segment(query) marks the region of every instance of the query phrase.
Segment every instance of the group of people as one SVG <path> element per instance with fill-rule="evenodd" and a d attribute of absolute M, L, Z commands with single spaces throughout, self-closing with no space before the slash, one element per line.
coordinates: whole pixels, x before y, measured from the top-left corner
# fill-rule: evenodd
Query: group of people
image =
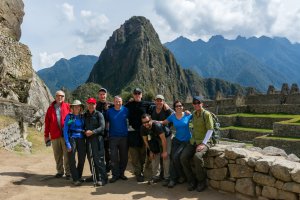
<path fill-rule="evenodd" d="M 92 176 L 84 181 L 93 181 L 96 186 L 103 186 L 109 182 L 113 183 L 119 180 L 127 180 L 125 173 L 128 161 L 128 152 L 131 159 L 134 174 L 138 183 L 145 181 L 144 173 L 147 166 L 151 166 L 151 176 L 148 184 L 154 184 L 162 180 L 162 185 L 172 188 L 177 184 L 187 182 L 189 191 L 196 190 L 200 192 L 206 188 L 206 173 L 204 167 L 203 156 L 210 147 L 210 141 L 213 131 L 213 121 L 211 113 L 203 108 L 203 99 L 199 96 L 193 97 L 194 112 L 184 111 L 183 102 L 178 100 L 173 103 L 173 110 L 167 105 L 163 95 L 156 95 L 154 102 L 142 101 L 142 89 L 136 87 L 132 93 L 133 99 L 123 105 L 123 99 L 119 96 L 115 96 L 113 104 L 106 101 L 107 91 L 104 87 L 98 93 L 99 101 L 91 97 L 86 101 L 87 107 L 86 112 L 82 103 L 78 99 L 69 104 L 64 102 L 64 91 L 56 91 L 55 100 L 48 108 L 45 119 L 45 142 L 51 141 L 53 149 L 57 172 L 55 177 L 60 178 L 65 174 L 67 180 L 72 177 L 74 185 L 79 186 L 83 182 L 82 175 L 86 154 L 88 159 Z M 108 173 L 111 169 L 112 177 L 108 180 Z M 193 171 L 191 163 L 195 166 Z M 191 131 L 191 123 L 193 128 Z"/>

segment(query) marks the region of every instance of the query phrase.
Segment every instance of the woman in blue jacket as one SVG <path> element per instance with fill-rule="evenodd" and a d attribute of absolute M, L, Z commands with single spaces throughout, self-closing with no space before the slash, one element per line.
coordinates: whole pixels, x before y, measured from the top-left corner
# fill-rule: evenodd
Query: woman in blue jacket
<path fill-rule="evenodd" d="M 79 186 L 83 182 L 81 178 L 84 166 L 85 159 L 86 153 L 86 147 L 84 133 L 84 122 L 82 114 L 81 114 L 83 110 L 83 106 L 81 102 L 78 100 L 74 100 L 72 104 L 70 104 L 71 109 L 71 113 L 68 114 L 65 119 L 64 130 L 64 135 L 65 143 L 67 148 L 70 168 L 73 181 L 74 185 Z M 77 157 L 78 163 L 76 167 L 76 161 L 75 157 L 77 151 Z"/>

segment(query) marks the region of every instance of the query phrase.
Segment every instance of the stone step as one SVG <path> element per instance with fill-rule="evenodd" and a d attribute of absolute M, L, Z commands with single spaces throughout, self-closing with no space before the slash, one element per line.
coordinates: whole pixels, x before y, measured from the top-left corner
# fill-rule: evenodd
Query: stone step
<path fill-rule="evenodd" d="M 228 116 L 220 115 L 219 117 L 218 115 L 219 122 L 220 120 L 221 127 L 234 126 L 239 126 L 252 128 L 269 129 L 273 129 L 273 125 L 275 122 L 279 122 L 284 121 L 291 119 L 291 117 L 274 117 L 270 116 L 270 117 L 264 115 L 260 116 L 254 116 L 256 115 L 250 116 L 237 116 L 231 115 L 233 116 Z"/>
<path fill-rule="evenodd" d="M 221 133 L 221 137 L 224 138 L 235 140 L 242 142 L 253 142 L 253 140 L 257 137 L 272 134 L 273 132 L 272 130 L 260 129 L 250 128 L 240 127 L 236 127 L 236 126 L 234 127 L 222 128 Z"/>
<path fill-rule="evenodd" d="M 264 148 L 268 146 L 272 146 L 285 150 L 286 153 L 289 154 L 293 153 L 294 154 L 299 157 L 300 157 L 300 138 L 289 138 L 283 137 L 265 136 L 260 136 L 262 137 L 258 137 L 253 140 L 253 145 L 257 147 Z"/>
<path fill-rule="evenodd" d="M 292 120 L 280 122 L 274 123 L 273 128 L 273 136 L 283 137 L 287 137 L 298 138 L 300 139 L 300 126 L 299 119 L 292 119 Z"/>

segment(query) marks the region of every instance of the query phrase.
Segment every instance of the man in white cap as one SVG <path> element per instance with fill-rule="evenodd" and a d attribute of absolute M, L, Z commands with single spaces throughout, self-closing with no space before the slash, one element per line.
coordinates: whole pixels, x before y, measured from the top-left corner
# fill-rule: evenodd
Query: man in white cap
<path fill-rule="evenodd" d="M 63 91 L 60 90 L 55 93 L 55 101 L 51 103 L 51 104 L 47 110 L 45 118 L 45 124 L 44 139 L 47 144 L 51 140 L 54 156 L 56 162 L 56 166 L 57 174 L 54 176 L 57 178 L 61 178 L 65 174 L 67 179 L 70 179 L 70 169 L 68 161 L 68 155 L 63 135 L 64 122 L 66 115 L 70 112 L 70 108 L 69 104 L 64 102 L 65 94 Z"/>

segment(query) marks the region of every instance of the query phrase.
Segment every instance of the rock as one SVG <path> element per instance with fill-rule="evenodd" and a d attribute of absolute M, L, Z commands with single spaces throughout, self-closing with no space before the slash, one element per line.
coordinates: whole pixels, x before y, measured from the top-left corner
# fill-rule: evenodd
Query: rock
<path fill-rule="evenodd" d="M 275 188 L 282 190 L 281 189 L 283 188 L 284 182 L 283 182 L 279 180 L 278 179 L 275 183 Z"/>
<path fill-rule="evenodd" d="M 262 192 L 262 187 L 257 185 L 255 188 L 256 194 L 256 196 L 261 196 Z"/>
<path fill-rule="evenodd" d="M 214 168 L 214 158 L 212 157 L 205 157 L 203 158 L 204 162 L 204 166 L 207 168 Z"/>
<path fill-rule="evenodd" d="M 300 167 L 298 164 L 297 167 L 296 167 L 292 170 L 290 174 L 291 174 L 291 176 L 292 180 L 298 183 L 300 183 Z"/>
<path fill-rule="evenodd" d="M 287 155 L 285 151 L 281 149 L 271 146 L 267 146 L 269 147 L 265 147 L 262 152 L 264 155 L 273 156 L 282 156 L 287 157 Z"/>
<path fill-rule="evenodd" d="M 247 165 L 254 168 L 256 164 L 256 161 L 261 158 L 249 157 L 248 160 L 247 164 L 249 164 Z"/>
<path fill-rule="evenodd" d="M 297 195 L 294 193 L 289 192 L 281 190 L 279 190 L 278 193 L 277 199 L 281 199 L 285 200 L 289 199 L 287 200 L 298 200 Z"/>
<path fill-rule="evenodd" d="M 255 171 L 261 172 L 264 173 L 268 173 L 269 171 L 269 169 L 272 164 L 275 160 L 275 158 L 270 157 L 267 157 L 257 160 L 255 167 Z"/>
<path fill-rule="evenodd" d="M 235 178 L 239 178 L 252 177 L 253 175 L 254 170 L 251 168 L 247 166 L 243 165 L 232 164 L 228 164 L 230 175 L 231 177 Z"/>
<path fill-rule="evenodd" d="M 6 34 L 14 39 L 18 41 L 20 39 L 21 35 L 21 24 L 23 20 L 24 12 L 24 5 L 22 0 L 1 0 L 0 3 L 0 29 Z"/>
<path fill-rule="evenodd" d="M 235 191 L 235 183 L 230 181 L 220 181 L 220 190 L 222 190 L 228 192 L 234 193 Z"/>
<path fill-rule="evenodd" d="M 225 158 L 224 154 L 223 156 L 219 156 L 214 159 L 214 162 L 217 168 L 222 168 L 226 166 L 227 166 L 228 162 L 229 161 Z"/>
<path fill-rule="evenodd" d="M 289 183 L 285 183 L 282 188 L 282 190 L 283 190 L 296 193 L 300 194 L 300 184 L 292 182 L 287 182 Z"/>
<path fill-rule="evenodd" d="M 248 156 L 246 155 L 248 155 L 246 150 L 245 149 L 237 148 L 229 148 L 231 147 L 225 149 L 225 157 L 228 159 L 234 160 L 238 158 L 244 158 Z"/>
<path fill-rule="evenodd" d="M 207 153 L 206 154 L 207 157 L 215 157 L 220 155 L 224 153 L 226 146 L 224 145 L 217 145 L 209 149 Z"/>
<path fill-rule="evenodd" d="M 209 179 L 216 180 L 224 180 L 227 176 L 228 171 L 227 168 L 222 168 L 218 169 L 215 169 L 207 170 L 207 175 Z"/>
<path fill-rule="evenodd" d="M 235 190 L 240 193 L 251 196 L 255 196 L 255 185 L 251 178 L 240 178 L 242 179 L 237 179 L 235 187 Z"/>
<path fill-rule="evenodd" d="M 235 194 L 236 198 L 236 199 L 241 200 L 253 200 L 253 198 L 249 196 L 238 193 Z"/>
<path fill-rule="evenodd" d="M 290 173 L 295 167 L 296 166 L 294 162 L 288 161 L 284 159 L 277 159 L 272 165 L 270 168 L 270 170 L 274 177 L 280 180 L 287 182 L 292 180 L 291 177 Z"/>
<path fill-rule="evenodd" d="M 276 188 L 268 186 L 264 186 L 262 192 L 262 196 L 272 199 L 277 199 L 278 195 L 278 190 Z"/>
<path fill-rule="evenodd" d="M 220 181 L 210 180 L 209 179 L 209 184 L 212 188 L 216 189 L 220 189 Z"/>
<path fill-rule="evenodd" d="M 243 165 L 247 165 L 248 159 L 249 158 L 238 158 L 240 159 L 236 159 L 236 164 Z"/>
<path fill-rule="evenodd" d="M 300 162 L 300 159 L 294 154 L 289 154 L 287 160 L 295 162 Z"/>
<path fill-rule="evenodd" d="M 261 185 L 264 185 L 274 187 L 276 179 L 268 175 L 263 174 L 261 173 L 255 172 L 253 176 L 253 181 Z"/>

